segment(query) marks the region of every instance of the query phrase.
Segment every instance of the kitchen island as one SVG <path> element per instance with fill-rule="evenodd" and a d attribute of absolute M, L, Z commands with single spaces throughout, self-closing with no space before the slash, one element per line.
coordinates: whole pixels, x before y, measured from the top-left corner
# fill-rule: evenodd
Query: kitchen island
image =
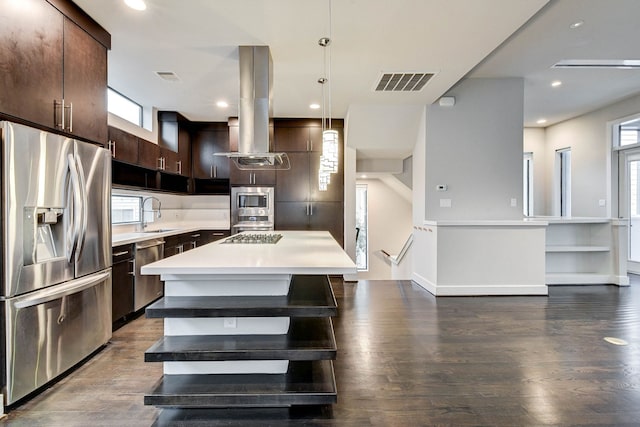
<path fill-rule="evenodd" d="M 327 231 L 280 231 L 275 233 L 240 234 L 142 267 L 142 274 L 159 274 L 165 285 L 165 297 L 146 308 L 147 317 L 164 318 L 164 337 L 144 353 L 147 362 L 162 362 L 164 374 L 153 391 L 145 397 L 145 404 L 172 407 L 258 407 L 327 404 L 335 403 L 337 398 L 332 361 L 337 354 L 331 317 L 337 314 L 337 307 L 328 275 L 355 274 L 357 267 Z"/>

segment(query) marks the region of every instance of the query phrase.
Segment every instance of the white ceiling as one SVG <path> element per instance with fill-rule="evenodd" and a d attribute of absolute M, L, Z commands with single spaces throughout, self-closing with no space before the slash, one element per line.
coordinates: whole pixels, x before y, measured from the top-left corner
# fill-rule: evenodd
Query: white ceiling
<path fill-rule="evenodd" d="M 109 54 L 109 85 L 142 105 L 180 112 L 193 121 L 224 121 L 230 116 L 236 116 L 239 90 L 237 51 L 239 45 L 270 45 L 274 65 L 273 110 L 274 117 L 319 117 L 320 113 L 309 109 L 309 103 L 321 101 L 321 86 L 316 82 L 323 72 L 322 48 L 317 45 L 319 37 L 331 35 L 331 103 L 333 117 L 350 117 L 350 125 L 370 130 L 366 137 L 350 139 L 349 144 L 367 157 L 404 156 L 415 141 L 399 142 L 408 128 L 415 128 L 415 112 L 435 101 L 463 77 L 521 76 L 525 78 L 525 125 L 535 125 L 537 118 L 545 116 L 549 125 L 640 91 L 640 70 L 561 70 L 548 68 L 559 59 L 640 59 L 640 28 L 634 20 L 640 13 L 640 0 L 395 0 L 331 0 L 331 34 L 329 28 L 329 1 L 296 0 L 253 0 L 231 1 L 197 0 L 146 0 L 147 10 L 139 13 L 126 7 L 121 0 L 75 0 L 75 2 L 112 34 L 112 49 Z M 380 93 L 372 90 L 381 73 L 402 71 L 434 72 L 435 76 L 417 93 Z M 181 81 L 165 82 L 155 75 L 155 71 L 174 71 Z M 558 90 L 550 91 L 549 83 L 556 78 L 565 82 Z M 570 23 L 582 19 L 586 23 L 577 30 L 569 30 Z M 222 98 L 231 105 L 224 111 L 214 105 Z"/>

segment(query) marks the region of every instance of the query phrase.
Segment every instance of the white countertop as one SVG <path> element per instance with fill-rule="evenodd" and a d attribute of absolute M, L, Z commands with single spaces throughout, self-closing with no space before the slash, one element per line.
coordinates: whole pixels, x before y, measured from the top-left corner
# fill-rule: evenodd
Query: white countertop
<path fill-rule="evenodd" d="M 140 242 L 151 239 L 202 230 L 229 230 L 229 221 L 188 221 L 190 222 L 180 221 L 182 222 L 155 224 L 149 225 L 147 232 L 136 232 L 112 233 L 112 246 L 116 246 L 121 245 Z M 160 232 L 154 231 L 159 229 L 164 231 Z"/>
<path fill-rule="evenodd" d="M 224 243 L 224 239 L 188 251 L 144 266 L 141 270 L 143 274 L 181 275 L 186 274 L 196 275 L 217 274 L 241 274 L 245 275 L 258 274 L 356 274 L 356 265 L 327 231 L 275 231 L 283 236 L 276 244 L 238 244 Z"/>

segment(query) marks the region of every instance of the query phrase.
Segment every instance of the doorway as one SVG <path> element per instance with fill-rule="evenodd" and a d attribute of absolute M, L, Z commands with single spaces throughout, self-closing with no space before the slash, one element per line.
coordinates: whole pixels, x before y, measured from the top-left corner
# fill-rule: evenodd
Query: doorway
<path fill-rule="evenodd" d="M 634 150 L 625 153 L 624 174 L 624 210 L 624 216 L 629 218 L 628 251 L 628 257 L 627 270 L 633 273 L 640 274 L 640 150 Z"/>

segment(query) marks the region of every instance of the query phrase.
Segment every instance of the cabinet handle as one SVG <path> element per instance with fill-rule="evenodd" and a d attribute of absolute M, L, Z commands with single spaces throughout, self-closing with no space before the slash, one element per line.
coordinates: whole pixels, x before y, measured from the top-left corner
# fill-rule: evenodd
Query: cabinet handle
<path fill-rule="evenodd" d="M 197 246 L 197 242 L 195 241 L 191 241 L 192 250 L 193 248 L 194 250 Z"/>
<path fill-rule="evenodd" d="M 313 216 L 313 203 L 310 203 L 310 216 Z"/>
<path fill-rule="evenodd" d="M 309 147 L 310 147 L 309 151 L 313 151 L 313 142 L 311 139 L 309 142 Z"/>
<path fill-rule="evenodd" d="M 69 124 L 67 129 L 69 132 L 73 132 L 73 106 L 72 102 L 69 102 L 68 106 L 64 106 L 64 108 L 69 110 L 69 118 L 68 122 Z"/>
<path fill-rule="evenodd" d="M 115 257 L 121 256 L 129 254 L 129 251 L 120 251 L 122 252 L 113 253 L 112 256 Z"/>
<path fill-rule="evenodd" d="M 309 216 L 309 204 L 307 203 L 305 207 L 305 212 L 306 216 Z"/>
<path fill-rule="evenodd" d="M 177 169 L 177 173 L 180 174 L 182 174 L 182 161 L 180 160 L 176 162 Z"/>
<path fill-rule="evenodd" d="M 214 176 L 214 171 L 213 173 L 214 166 L 212 165 L 214 164 L 210 165 L 210 178 L 213 178 Z"/>
<path fill-rule="evenodd" d="M 224 236 L 224 233 L 222 232 L 213 232 L 212 235 L 215 236 Z"/>
<path fill-rule="evenodd" d="M 217 166 L 216 164 L 213 168 L 214 171 L 213 176 L 215 178 L 217 178 Z"/>
<path fill-rule="evenodd" d="M 197 234 L 192 234 L 191 237 L 193 238 L 197 238 L 201 236 L 199 233 Z"/>
<path fill-rule="evenodd" d="M 159 171 L 160 170 L 165 170 L 165 158 L 163 157 L 159 157 L 157 163 Z"/>
<path fill-rule="evenodd" d="M 183 245 L 180 245 L 176 246 L 176 249 L 177 253 L 181 253 L 185 250 L 184 249 Z"/>
<path fill-rule="evenodd" d="M 109 140 L 110 147 L 109 145 L 110 150 L 112 153 L 112 157 L 115 158 L 116 158 L 116 142 L 115 140 L 111 140 L 110 142 Z"/>
<path fill-rule="evenodd" d="M 64 100 L 63 98 L 60 102 L 54 99 L 54 117 L 55 127 L 64 130 L 65 123 L 64 122 Z"/>
<path fill-rule="evenodd" d="M 132 268 L 130 272 L 127 273 L 130 275 L 135 276 L 136 264 L 135 259 L 133 259 L 128 262 L 131 264 Z"/>

